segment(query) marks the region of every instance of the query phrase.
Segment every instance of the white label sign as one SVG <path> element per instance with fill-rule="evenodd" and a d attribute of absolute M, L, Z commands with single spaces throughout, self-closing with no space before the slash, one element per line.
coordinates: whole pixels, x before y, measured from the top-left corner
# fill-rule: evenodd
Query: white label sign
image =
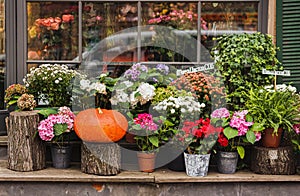
<path fill-rule="evenodd" d="M 262 74 L 271 75 L 275 75 L 286 76 L 290 76 L 290 70 L 276 71 L 272 71 L 264 69 L 262 70 Z"/>
<path fill-rule="evenodd" d="M 188 69 L 184 70 L 178 69 L 176 73 L 177 76 L 184 75 L 186 73 L 190 73 L 202 71 L 210 70 L 214 69 L 214 64 L 212 63 L 208 63 L 210 64 L 206 64 L 202 66 L 196 67 L 191 67 Z"/>

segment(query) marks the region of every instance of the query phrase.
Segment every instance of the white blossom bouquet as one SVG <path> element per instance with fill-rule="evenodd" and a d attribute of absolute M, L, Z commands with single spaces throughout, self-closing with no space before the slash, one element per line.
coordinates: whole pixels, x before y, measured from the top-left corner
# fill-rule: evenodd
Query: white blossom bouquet
<path fill-rule="evenodd" d="M 34 95 L 39 101 L 47 102 L 50 107 L 70 106 L 71 98 L 71 89 L 72 91 L 71 80 L 79 73 L 74 70 L 68 69 L 67 65 L 51 64 L 43 64 L 36 68 L 35 67 L 31 68 L 29 73 L 24 77 L 23 81 L 29 93 Z"/>

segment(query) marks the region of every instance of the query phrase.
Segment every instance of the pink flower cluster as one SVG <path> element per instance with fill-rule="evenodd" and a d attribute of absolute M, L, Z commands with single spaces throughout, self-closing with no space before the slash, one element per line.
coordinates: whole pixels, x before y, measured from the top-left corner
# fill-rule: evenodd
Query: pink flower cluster
<path fill-rule="evenodd" d="M 254 124 L 253 122 L 246 122 L 246 114 L 249 112 L 246 110 L 242 110 L 244 111 L 238 111 L 234 112 L 234 113 L 230 121 L 230 126 L 233 128 L 237 128 L 238 130 L 238 135 L 241 136 L 246 135 L 248 128 Z"/>
<path fill-rule="evenodd" d="M 57 124 L 66 124 L 67 126 L 67 130 L 66 128 L 65 132 L 70 132 L 73 127 L 73 125 L 75 117 L 74 113 L 70 110 L 70 108 L 63 106 L 65 107 L 60 107 L 57 114 L 53 114 L 49 115 L 47 119 L 43 120 L 39 123 L 38 130 L 40 138 L 45 141 L 51 141 L 55 136 L 55 130 L 54 125 Z"/>
<path fill-rule="evenodd" d="M 214 110 L 211 115 L 212 118 L 228 118 L 230 115 L 229 111 L 225 108 L 221 108 Z"/>
<path fill-rule="evenodd" d="M 145 129 L 149 131 L 156 131 L 158 129 L 158 125 L 154 123 L 152 115 L 147 113 L 141 113 L 143 114 L 138 114 L 138 117 L 133 119 L 135 124 L 139 124 L 141 127 L 141 128 Z"/>
<path fill-rule="evenodd" d="M 296 124 L 292 126 L 294 127 L 293 128 L 296 133 L 296 134 L 300 134 L 300 124 Z"/>

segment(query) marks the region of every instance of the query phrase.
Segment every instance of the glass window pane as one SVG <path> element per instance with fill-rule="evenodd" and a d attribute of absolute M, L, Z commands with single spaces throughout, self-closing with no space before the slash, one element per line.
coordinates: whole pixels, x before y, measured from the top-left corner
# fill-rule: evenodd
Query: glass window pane
<path fill-rule="evenodd" d="M 143 30 L 150 32 L 151 38 L 142 40 L 142 46 L 146 46 L 147 60 L 150 61 L 182 62 L 196 61 L 197 57 L 197 23 L 198 19 L 197 10 L 197 3 L 183 2 L 152 2 L 150 3 L 146 2 L 142 4 L 142 25 L 148 25 L 148 27 Z"/>
<path fill-rule="evenodd" d="M 258 2 L 202 2 L 201 5 L 201 18 L 203 19 L 206 29 L 203 29 L 201 33 L 201 44 L 208 50 L 201 50 L 201 61 L 205 62 L 212 61 L 207 51 L 210 51 L 212 47 L 216 44 L 212 37 L 216 37 L 225 34 L 241 33 L 245 32 L 250 33 L 258 31 Z"/>
<path fill-rule="evenodd" d="M 133 61 L 137 61 L 137 39 L 138 11 L 136 2 L 115 2 L 111 3 L 107 2 L 83 2 L 83 22 L 82 26 L 83 30 L 83 62 L 81 68 L 87 70 L 91 70 L 92 73 L 98 73 L 110 71 L 117 75 L 125 71 L 129 67 L 125 65 L 131 65 Z"/>
<path fill-rule="evenodd" d="M 28 60 L 71 60 L 78 56 L 78 8 L 77 3 L 65 2 L 27 2 L 27 13 L 28 37 L 27 41 L 28 45 Z"/>
<path fill-rule="evenodd" d="M 4 98 L 5 92 L 5 73 L 6 69 L 5 56 L 5 8 L 5 2 L 4 0 L 0 0 L 0 109 L 4 109 Z"/>

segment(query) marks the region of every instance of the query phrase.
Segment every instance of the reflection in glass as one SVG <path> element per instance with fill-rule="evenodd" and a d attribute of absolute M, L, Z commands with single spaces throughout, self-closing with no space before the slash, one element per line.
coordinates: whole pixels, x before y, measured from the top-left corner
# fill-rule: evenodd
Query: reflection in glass
<path fill-rule="evenodd" d="M 116 76 L 117 76 L 124 72 L 132 63 L 137 61 L 137 35 L 136 31 L 138 23 L 138 18 L 137 3 L 131 2 L 116 2 L 112 3 L 106 2 L 84 2 L 82 11 L 83 15 L 83 32 L 83 62 L 80 68 L 87 70 L 91 70 L 90 73 L 98 73 L 110 71 Z M 129 29 L 133 26 L 132 30 Z"/>
<path fill-rule="evenodd" d="M 243 32 L 252 33 L 258 31 L 258 2 L 210 2 L 202 2 L 201 5 L 201 18 L 207 22 L 207 30 L 202 30 L 201 35 L 206 37 L 206 39 L 202 39 L 201 42 L 205 47 L 207 49 L 210 51 L 212 47 L 216 44 L 213 38 L 224 34 L 243 33 Z M 210 61 L 211 59 L 205 58 L 208 56 L 205 50 L 201 50 L 201 61 Z"/>
<path fill-rule="evenodd" d="M 192 61 L 196 61 L 197 53 L 197 24 L 198 20 L 197 7 L 197 3 L 177 2 L 168 2 L 160 3 L 142 3 L 142 25 L 150 25 L 148 30 L 153 32 L 152 38 L 149 43 L 145 43 L 142 39 L 142 45 L 148 45 L 147 50 L 148 57 L 147 60 L 150 61 L 184 62 Z"/>
<path fill-rule="evenodd" d="M 71 60 L 78 55 L 78 7 L 76 3 L 64 2 L 27 2 L 28 34 L 28 60 Z"/>

